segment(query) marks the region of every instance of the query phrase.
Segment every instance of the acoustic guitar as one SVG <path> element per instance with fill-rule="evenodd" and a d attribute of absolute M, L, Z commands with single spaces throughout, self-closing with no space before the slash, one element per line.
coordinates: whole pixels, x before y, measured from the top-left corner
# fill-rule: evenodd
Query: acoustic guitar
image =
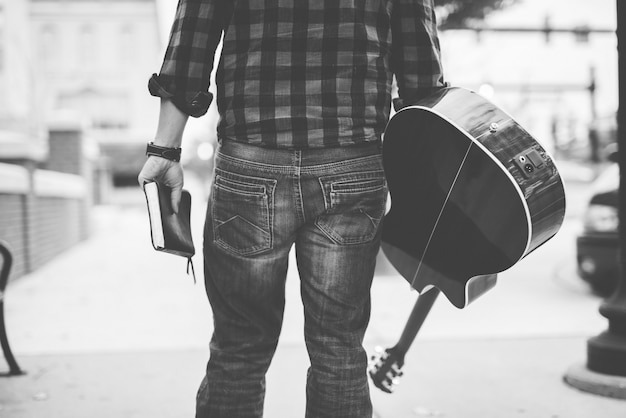
<path fill-rule="evenodd" d="M 375 386 L 387 393 L 391 393 L 396 385 L 400 383 L 400 378 L 403 374 L 402 368 L 404 364 L 405 355 L 424 322 L 440 292 L 437 288 L 432 288 L 420 294 L 413 308 L 408 320 L 398 341 L 394 346 L 383 351 L 381 348 L 377 348 L 377 354 L 372 357 L 368 372 Z"/>
<path fill-rule="evenodd" d="M 383 160 L 391 198 L 391 208 L 383 220 L 382 250 L 391 263 L 420 295 L 398 346 L 387 350 L 370 371 L 370 376 L 389 381 L 395 377 L 391 363 L 399 370 L 405 353 L 440 290 L 456 308 L 463 308 L 495 286 L 497 274 L 509 268 L 547 241 L 558 232 L 565 216 L 565 192 L 557 168 L 546 150 L 508 114 L 480 95 L 464 88 L 451 87 L 442 89 L 422 100 L 397 112 L 387 124 L 383 142 Z M 433 288 L 434 293 L 423 293 Z"/>

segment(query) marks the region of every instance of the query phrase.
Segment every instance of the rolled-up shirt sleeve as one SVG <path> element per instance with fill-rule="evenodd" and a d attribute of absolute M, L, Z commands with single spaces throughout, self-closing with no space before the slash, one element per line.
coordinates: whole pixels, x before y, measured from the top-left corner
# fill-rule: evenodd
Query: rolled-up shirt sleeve
<path fill-rule="evenodd" d="M 398 97 L 394 99 L 394 107 L 397 111 L 438 89 L 448 86 L 444 80 L 440 47 L 433 1 L 429 0 L 418 1 L 414 0 L 400 0 L 395 2 L 392 12 L 391 20 L 392 24 L 392 58 L 391 63 L 398 87 Z"/>
<path fill-rule="evenodd" d="M 215 51 L 222 35 L 226 18 L 225 3 L 232 0 L 179 0 L 176 13 L 164 59 L 159 73 L 151 76 L 148 83 L 148 88 L 151 95 L 171 100 L 176 107 L 184 113 L 193 117 L 198 117 L 204 115 L 208 109 L 213 97 L 209 90 L 210 78 L 213 67 Z"/>

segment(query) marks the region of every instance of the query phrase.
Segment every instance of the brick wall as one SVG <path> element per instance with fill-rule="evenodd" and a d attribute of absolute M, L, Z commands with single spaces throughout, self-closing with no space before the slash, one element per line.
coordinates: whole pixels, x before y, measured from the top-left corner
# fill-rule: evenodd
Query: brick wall
<path fill-rule="evenodd" d="M 11 277 L 18 277 L 26 273 L 29 269 L 27 264 L 28 256 L 27 240 L 26 235 L 25 196 L 20 194 L 10 194 L 0 193 L 0 240 L 4 241 L 8 245 L 13 257 L 13 261 Z"/>
<path fill-rule="evenodd" d="M 13 265 L 10 278 L 12 280 L 35 270 L 88 236 L 88 219 L 89 209 L 85 202 L 88 201 L 86 181 L 82 176 L 51 171 L 28 169 L 19 165 L 0 163 L 0 239 L 6 242 L 13 256 Z"/>
<path fill-rule="evenodd" d="M 47 147 L 37 138 L 0 131 L 0 240 L 6 242 L 13 256 L 13 263 L 10 280 L 14 279 L 37 269 L 61 253 L 89 236 L 90 212 L 93 201 L 91 184 L 93 180 L 92 165 L 95 156 L 88 156 L 85 140 L 80 124 L 73 121 L 57 121 L 50 124 Z"/>
<path fill-rule="evenodd" d="M 29 253 L 27 231 L 27 203 L 32 186 L 32 180 L 29 174 L 29 170 L 21 166 L 9 164 L 0 164 L 0 238 L 9 248 L 13 257 L 13 264 L 10 277 L 18 277 L 29 271 Z"/>
<path fill-rule="evenodd" d="M 83 217 L 82 202 L 77 199 L 46 197 L 38 197 L 30 220 L 30 229 L 29 233 L 32 251 L 30 259 L 30 264 L 32 271 L 37 269 L 55 257 L 73 246 L 84 238 L 81 219 Z"/>

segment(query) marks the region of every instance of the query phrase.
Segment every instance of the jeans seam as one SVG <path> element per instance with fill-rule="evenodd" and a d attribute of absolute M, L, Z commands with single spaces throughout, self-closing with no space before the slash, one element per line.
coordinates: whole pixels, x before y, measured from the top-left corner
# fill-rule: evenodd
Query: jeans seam
<path fill-rule="evenodd" d="M 366 166 L 373 161 L 381 158 L 381 154 L 370 155 L 357 157 L 335 162 L 299 167 L 299 175 L 316 175 L 320 173 L 332 174 L 334 172 L 344 170 L 348 168 L 356 169 L 360 166 Z M 287 174 L 293 174 L 298 171 L 296 167 L 292 165 L 267 164 L 254 161 L 249 161 L 223 154 L 222 152 L 218 152 L 219 158 L 223 159 L 227 162 L 243 168 L 254 168 L 261 171 L 274 173 Z"/>
<path fill-rule="evenodd" d="M 328 175 L 332 175 L 336 173 L 337 175 L 342 174 L 343 170 L 350 169 L 355 170 L 362 166 L 368 167 L 371 162 L 380 159 L 381 155 L 376 154 L 370 156 L 358 157 L 336 162 L 317 165 L 307 166 L 303 167 L 304 172 L 309 175 L 318 175 L 318 173 L 324 173 Z"/>
<path fill-rule="evenodd" d="M 295 201 L 295 205 L 297 209 L 298 213 L 298 217 L 301 222 L 304 223 L 306 222 L 306 216 L 304 208 L 303 197 L 301 182 L 301 158 L 302 156 L 301 151 L 295 151 L 294 154 L 293 165 L 295 169 L 294 179 L 295 185 L 294 183 Z"/>
<path fill-rule="evenodd" d="M 250 161 L 227 155 L 218 152 L 219 158 L 226 160 L 229 163 L 241 168 L 247 169 L 251 168 L 255 168 L 257 170 L 269 173 L 289 174 L 293 174 L 295 170 L 292 165 L 285 165 L 267 164 L 254 161 Z"/>

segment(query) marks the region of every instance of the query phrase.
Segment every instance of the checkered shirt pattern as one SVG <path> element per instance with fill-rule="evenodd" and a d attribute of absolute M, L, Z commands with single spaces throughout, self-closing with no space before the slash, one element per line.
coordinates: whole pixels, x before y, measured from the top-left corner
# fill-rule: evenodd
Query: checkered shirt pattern
<path fill-rule="evenodd" d="M 152 95 L 172 99 L 179 109 L 192 116 L 199 116 L 205 113 L 212 99 L 208 89 L 216 49 L 224 32 L 221 56 L 216 75 L 217 101 L 220 118 L 218 133 L 220 137 L 273 148 L 312 148 L 342 146 L 380 140 L 390 113 L 392 79 L 396 77 L 399 98 L 394 99 L 394 106 L 398 109 L 444 85 L 433 0 L 180 0 L 160 75 L 153 75 L 149 84 Z"/>

